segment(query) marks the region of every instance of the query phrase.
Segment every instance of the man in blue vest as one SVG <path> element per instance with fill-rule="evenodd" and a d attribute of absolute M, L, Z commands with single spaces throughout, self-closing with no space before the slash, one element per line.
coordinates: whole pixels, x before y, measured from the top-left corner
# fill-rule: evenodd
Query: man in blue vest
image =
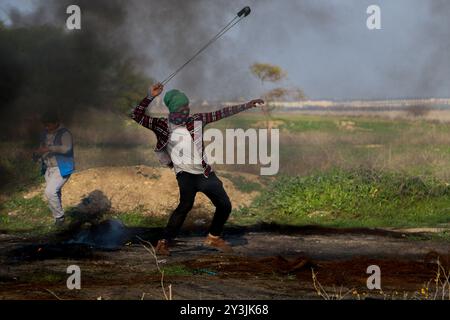
<path fill-rule="evenodd" d="M 62 226 L 64 223 L 64 212 L 61 200 L 62 195 L 61 190 L 70 177 L 74 170 L 74 158 L 72 134 L 61 124 L 57 115 L 53 113 L 47 113 L 41 118 L 45 129 L 41 137 L 40 148 L 36 151 L 41 157 L 42 169 L 42 173 L 45 177 L 46 184 L 45 195 L 48 201 L 49 207 L 55 219 L 55 226 Z"/>

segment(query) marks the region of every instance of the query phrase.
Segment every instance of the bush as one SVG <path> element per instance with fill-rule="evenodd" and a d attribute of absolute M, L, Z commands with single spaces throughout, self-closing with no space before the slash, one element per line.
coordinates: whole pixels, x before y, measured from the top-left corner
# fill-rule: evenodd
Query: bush
<path fill-rule="evenodd" d="M 281 177 L 269 186 L 255 201 L 246 214 L 257 215 L 264 220 L 297 224 L 314 223 L 353 226 L 381 226 L 422 225 L 449 222 L 448 214 L 450 187 L 434 178 L 412 177 L 400 174 L 363 169 L 347 171 L 341 169 L 305 177 Z"/>

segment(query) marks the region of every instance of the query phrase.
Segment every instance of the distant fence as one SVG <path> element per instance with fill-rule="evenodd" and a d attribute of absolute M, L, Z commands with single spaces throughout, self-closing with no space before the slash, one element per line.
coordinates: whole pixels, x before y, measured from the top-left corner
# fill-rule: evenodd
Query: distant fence
<path fill-rule="evenodd" d="M 444 98 L 429 98 L 425 99 L 402 99 L 380 100 L 349 100 L 345 101 L 323 100 L 282 101 L 268 101 L 269 105 L 282 109 L 289 110 L 324 110 L 328 109 L 339 110 L 352 110 L 360 108 L 370 110 L 393 110 L 402 109 L 414 106 L 424 106 L 432 108 L 446 108 L 450 107 L 450 99 Z M 243 103 L 246 101 L 231 101 L 225 102 L 201 100 L 195 100 L 191 101 L 191 105 L 194 109 L 203 110 L 208 109 L 215 110 L 223 106 L 229 106 Z M 154 103 L 153 112 L 167 112 L 167 109 L 163 105 L 162 101 L 158 97 Z"/>
<path fill-rule="evenodd" d="M 450 105 L 450 99 L 432 98 L 428 99 L 405 99 L 383 100 L 354 100 L 344 101 L 322 100 L 287 101 L 273 101 L 269 102 L 270 105 L 276 107 L 290 109 L 328 109 L 326 108 L 339 109 L 367 108 L 374 109 L 405 108 L 413 106 L 445 107 Z M 236 102 L 227 102 L 223 105 L 231 105 L 236 104 Z"/>

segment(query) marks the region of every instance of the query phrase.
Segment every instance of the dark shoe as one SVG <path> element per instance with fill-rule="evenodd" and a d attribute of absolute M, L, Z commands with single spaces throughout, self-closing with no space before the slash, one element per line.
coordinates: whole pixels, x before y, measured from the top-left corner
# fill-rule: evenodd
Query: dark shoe
<path fill-rule="evenodd" d="M 162 240 L 159 240 L 157 245 L 155 249 L 156 255 L 166 256 L 170 256 L 170 252 L 169 248 L 168 241 L 164 239 L 160 239 Z"/>
<path fill-rule="evenodd" d="M 55 221 L 55 226 L 59 228 L 64 226 L 65 221 L 65 217 L 60 217 L 62 218 L 56 218 Z"/>
<path fill-rule="evenodd" d="M 214 236 L 210 234 L 209 233 L 204 243 L 205 245 L 216 249 L 225 253 L 229 253 L 233 252 L 233 250 L 231 246 L 219 236 Z"/>

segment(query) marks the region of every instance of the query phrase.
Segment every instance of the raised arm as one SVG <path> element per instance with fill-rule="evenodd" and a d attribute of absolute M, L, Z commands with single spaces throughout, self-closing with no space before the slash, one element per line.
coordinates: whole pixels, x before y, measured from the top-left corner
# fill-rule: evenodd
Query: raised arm
<path fill-rule="evenodd" d="M 205 113 L 199 113 L 193 116 L 202 121 L 204 125 L 213 122 L 226 118 L 241 112 L 255 107 L 259 104 L 264 104 L 264 101 L 260 99 L 256 99 L 246 103 L 223 108 L 223 109 L 217 111 Z"/>
<path fill-rule="evenodd" d="M 154 99 L 157 96 L 163 91 L 163 85 L 159 84 L 151 86 L 149 95 L 144 98 L 133 110 L 131 114 L 132 119 L 141 125 L 149 129 L 153 130 L 159 118 L 154 118 L 149 116 L 145 114 L 145 111 L 150 104 Z"/>

